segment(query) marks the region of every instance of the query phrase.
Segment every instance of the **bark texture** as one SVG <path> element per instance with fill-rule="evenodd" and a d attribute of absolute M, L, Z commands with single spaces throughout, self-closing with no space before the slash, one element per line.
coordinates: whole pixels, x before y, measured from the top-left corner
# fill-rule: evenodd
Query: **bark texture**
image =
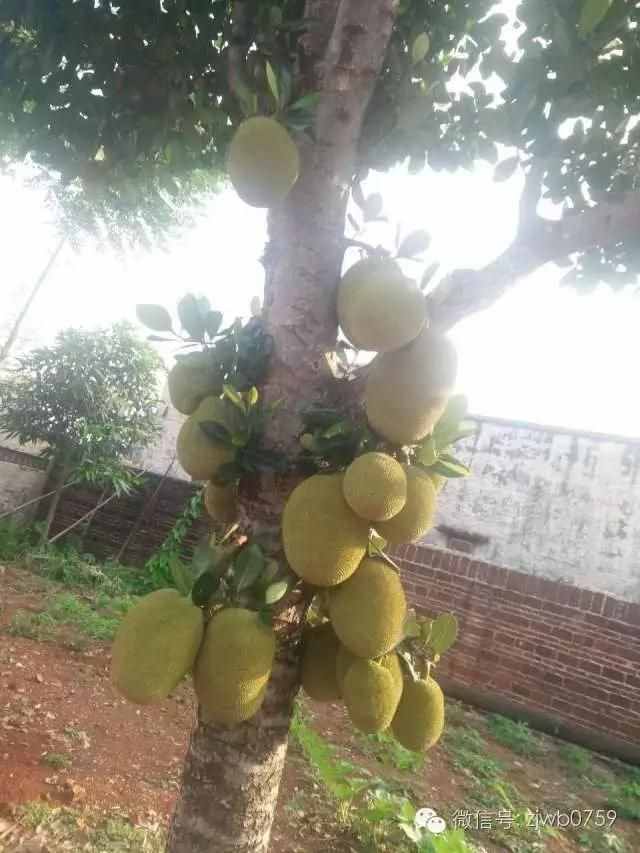
<path fill-rule="evenodd" d="M 269 211 L 269 243 L 265 251 L 265 323 L 275 345 L 269 375 L 261 393 L 267 401 L 283 401 L 267 427 L 266 442 L 296 456 L 301 409 L 329 400 L 333 381 L 327 356 L 334 350 L 337 336 L 335 293 L 342 263 L 345 214 L 364 114 L 383 61 L 393 24 L 393 0 L 309 0 L 305 15 L 321 22 L 301 38 L 297 78 L 298 96 L 312 90 L 321 92 L 315 123 L 315 142 L 301 137 L 302 170 L 298 182 L 281 209 Z M 252 720 L 237 727 L 207 726 L 198 721 L 193 732 L 184 771 L 182 793 L 174 816 L 168 847 L 169 853 L 259 853 L 267 850 L 285 756 L 293 702 L 298 689 L 298 636 L 304 601 L 290 608 L 279 623 L 280 651 L 262 710 Z M 271 531 L 275 542 L 279 537 L 279 521 L 284 501 L 296 479 L 264 476 L 243 498 L 242 517 L 253 530 Z"/>

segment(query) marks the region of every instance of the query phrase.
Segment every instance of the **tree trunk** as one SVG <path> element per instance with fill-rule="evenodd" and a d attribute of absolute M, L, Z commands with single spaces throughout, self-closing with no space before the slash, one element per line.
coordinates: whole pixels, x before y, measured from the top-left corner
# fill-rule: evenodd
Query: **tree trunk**
<path fill-rule="evenodd" d="M 67 478 L 73 467 L 68 462 L 63 461 L 58 464 L 57 459 L 52 466 L 51 477 L 51 483 L 54 489 L 53 494 L 49 502 L 46 515 L 40 537 L 42 544 L 47 544 L 51 528 Z"/>
<path fill-rule="evenodd" d="M 43 270 L 36 281 L 22 309 L 18 315 L 14 323 L 4 344 L 0 350 L 0 363 L 7 358 L 18 336 L 21 326 L 29 311 L 32 304 L 44 283 L 49 273 L 66 242 L 66 236 L 59 241 Z"/>
<path fill-rule="evenodd" d="M 265 401 L 283 400 L 269 423 L 265 441 L 292 456 L 297 456 L 301 409 L 330 400 L 334 384 L 325 355 L 335 349 L 337 331 L 335 292 L 343 256 L 345 216 L 363 117 L 376 79 L 383 62 L 393 23 L 394 0 L 308 0 L 304 16 L 322 22 L 303 36 L 300 43 L 302 56 L 297 78 L 304 91 L 321 91 L 315 125 L 315 143 L 300 139 L 302 162 L 301 176 L 281 209 L 270 211 L 269 243 L 265 252 L 265 324 L 275 344 L 268 379 L 261 390 Z M 293 703 L 299 685 L 297 651 L 303 605 L 290 611 L 285 645 L 278 629 L 280 650 L 263 708 L 252 720 L 237 727 L 207 726 L 198 721 L 192 736 L 184 770 L 181 796 L 173 820 L 168 846 L 169 853 L 259 853 L 267 850 L 285 756 Z M 291 478 L 262 477 L 244 497 L 243 518 L 251 528 L 272 532 L 274 540 L 279 539 L 280 516 L 285 499 L 296 481 Z"/>

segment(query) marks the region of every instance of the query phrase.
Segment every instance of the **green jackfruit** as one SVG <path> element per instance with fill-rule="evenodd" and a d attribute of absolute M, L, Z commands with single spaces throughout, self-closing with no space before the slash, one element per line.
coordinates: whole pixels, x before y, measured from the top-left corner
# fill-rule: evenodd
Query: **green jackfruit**
<path fill-rule="evenodd" d="M 227 166 L 230 179 L 236 191 L 242 200 L 249 205 L 262 208 L 272 207 L 282 202 L 288 194 L 298 178 L 300 163 L 299 153 L 297 147 L 286 129 L 274 119 L 260 116 L 247 118 L 238 128 L 230 144 Z"/>
<path fill-rule="evenodd" d="M 364 558 L 356 571 L 349 579 L 329 593 L 329 611 L 334 630 L 342 644 L 352 653 L 363 658 L 378 658 L 392 650 L 402 638 L 406 611 L 406 600 L 398 574 L 385 561 L 378 559 Z"/>
<path fill-rule="evenodd" d="M 344 699 L 351 721 L 356 728 L 365 733 L 373 733 L 383 731 L 391 724 L 397 705 L 396 691 L 393 678 L 388 669 L 372 660 L 359 659 L 350 666 L 344 678 Z"/>
<path fill-rule="evenodd" d="M 403 509 L 406 499 L 407 490 L 406 475 L 401 465 L 391 456 L 378 452 L 370 452 L 357 457 L 349 466 L 344 474 L 343 490 L 346 501 L 354 512 L 364 519 L 375 522 L 390 519 Z"/>
<path fill-rule="evenodd" d="M 433 482 L 436 493 L 437 494 L 441 491 L 446 482 L 447 477 L 428 470 L 426 472 Z"/>
<path fill-rule="evenodd" d="M 251 718 L 259 709 L 262 703 L 272 668 L 276 645 L 274 631 L 262 621 L 258 613 L 240 608 L 227 608 L 216 613 L 209 622 L 194 671 L 194 682 L 203 721 L 233 725 Z"/>
<path fill-rule="evenodd" d="M 343 693 L 344 679 L 348 670 L 353 662 L 362 659 L 351 653 L 344 645 L 340 644 L 338 650 L 336 657 L 336 677 L 339 688 Z"/>
<path fill-rule="evenodd" d="M 139 600 L 128 612 L 119 627 L 112 649 L 111 679 L 121 694 L 131 701 L 141 704 L 148 704 L 161 701 L 168 696 L 194 664 L 202 640 L 204 627 L 202 611 L 174 589 L 162 589 L 153 592 Z"/>
<path fill-rule="evenodd" d="M 222 383 L 209 368 L 189 366 L 179 360 L 168 373 L 168 384 L 169 396 L 172 404 L 181 414 L 189 415 L 193 413 L 199 404 L 205 397 L 222 393 Z"/>
<path fill-rule="evenodd" d="M 235 415 L 233 404 L 226 400 L 211 396 L 203 399 L 193 414 L 186 419 L 180 430 L 177 440 L 177 458 L 183 469 L 195 480 L 206 480 L 215 476 L 220 466 L 234 460 L 235 450 L 208 437 L 200 427 L 200 422 L 211 421 L 221 424 L 232 432 L 236 426 L 237 415 Z"/>
<path fill-rule="evenodd" d="M 339 647 L 339 642 L 329 621 L 306 630 L 303 636 L 303 647 L 301 665 L 301 676 L 302 686 L 307 694 L 313 699 L 324 702 L 339 699 L 341 695 L 336 673 L 336 660 Z"/>
<path fill-rule="evenodd" d="M 430 433 L 443 412 L 456 379 L 457 361 L 455 350 L 447 338 L 426 327 L 416 339 L 403 349 L 377 356 L 372 363 L 365 391 L 365 404 L 368 420 L 373 430 L 393 444 L 398 446 L 415 443 Z"/>
<path fill-rule="evenodd" d="M 237 516 L 237 487 L 235 483 L 231 483 L 223 486 L 218 486 L 215 482 L 209 481 L 206 486 L 204 492 L 204 502 L 205 508 L 210 517 L 216 521 L 223 524 L 229 524 L 235 521 Z"/>
<path fill-rule="evenodd" d="M 334 586 L 347 579 L 356 569 L 367 551 L 369 530 L 368 523 L 356 515 L 346 503 L 343 493 L 343 474 L 323 475 L 312 475 L 300 483 L 289 496 L 284 509 L 282 523 L 283 544 L 286 557 L 292 570 L 307 582 L 320 587 Z"/>
<path fill-rule="evenodd" d="M 444 697 L 441 689 L 431 676 L 427 681 L 419 680 L 405 679 L 404 687 L 399 705 L 391 725 L 394 736 L 403 747 L 416 752 L 427 750 L 437 742 L 442 733 L 444 725 Z"/>
<path fill-rule="evenodd" d="M 340 325 L 346 336 L 355 347 L 369 351 L 386 352 L 396 350 L 408 344 L 417 337 L 426 321 L 426 300 L 416 283 L 405 276 L 396 262 L 392 259 L 371 257 L 357 262 L 345 273 L 338 287 L 337 311 Z"/>
<path fill-rule="evenodd" d="M 376 530 L 387 542 L 393 545 L 401 544 L 418 540 L 430 530 L 433 524 L 437 501 L 436 491 L 432 478 L 425 472 L 415 466 L 404 466 L 407 477 L 407 499 L 403 509 L 395 516 L 387 521 L 376 523 Z"/>
<path fill-rule="evenodd" d="M 395 701 L 394 714 L 399 702 L 402 694 L 404 682 L 404 676 L 402 667 L 397 652 L 391 652 L 386 655 L 378 659 L 378 663 L 384 667 L 390 674 L 392 678 L 394 689 L 394 697 Z"/>

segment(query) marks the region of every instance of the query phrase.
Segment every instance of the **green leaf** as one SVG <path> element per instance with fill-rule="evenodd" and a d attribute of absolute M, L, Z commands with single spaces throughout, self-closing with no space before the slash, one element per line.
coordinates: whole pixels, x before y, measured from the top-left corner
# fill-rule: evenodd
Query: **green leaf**
<path fill-rule="evenodd" d="M 265 603 L 268 605 L 272 605 L 282 599 L 287 594 L 289 587 L 289 582 L 286 580 L 282 580 L 273 583 L 268 586 L 265 592 Z"/>
<path fill-rule="evenodd" d="M 177 555 L 172 555 L 170 562 L 170 568 L 171 576 L 178 591 L 185 596 L 189 595 L 193 585 L 193 575 L 181 559 Z"/>
<path fill-rule="evenodd" d="M 369 539 L 369 556 L 374 556 L 382 553 L 387 544 L 387 540 L 386 540 L 376 532 L 371 532 Z"/>
<path fill-rule="evenodd" d="M 412 45 L 411 52 L 412 63 L 417 64 L 423 61 L 429 52 L 430 46 L 430 40 L 429 35 L 425 32 L 423 32 L 417 36 Z"/>
<path fill-rule="evenodd" d="M 205 327 L 207 335 L 211 338 L 215 337 L 219 330 L 222 323 L 223 315 L 221 311 L 208 311 L 205 318 Z"/>
<path fill-rule="evenodd" d="M 435 440 L 433 435 L 429 435 L 418 447 L 416 453 L 417 460 L 422 465 L 426 467 L 430 467 L 437 461 L 438 455 L 438 451 Z"/>
<path fill-rule="evenodd" d="M 220 582 L 220 578 L 215 576 L 209 572 L 204 572 L 194 583 L 191 593 L 192 601 L 198 606 L 205 606 L 218 587 Z"/>
<path fill-rule="evenodd" d="M 431 243 L 431 236 L 424 230 L 416 230 L 405 237 L 400 244 L 397 253 L 397 257 L 405 257 L 412 258 L 425 252 L 429 247 Z"/>
<path fill-rule="evenodd" d="M 605 18 L 612 4 L 612 0 L 584 0 L 577 26 L 579 34 L 581 38 L 587 38 Z"/>
<path fill-rule="evenodd" d="M 191 338 L 202 340 L 206 331 L 205 320 L 202 314 L 199 301 L 193 294 L 186 294 L 178 304 L 178 315 L 183 328 Z"/>
<path fill-rule="evenodd" d="M 234 585 L 237 591 L 240 592 L 252 586 L 260 575 L 264 567 L 265 561 L 264 555 L 261 548 L 255 544 L 250 544 L 243 549 L 235 560 L 233 565 Z"/>
<path fill-rule="evenodd" d="M 206 436 L 214 441 L 230 446 L 234 446 L 233 437 L 227 428 L 218 422 L 210 421 L 199 421 L 199 426 Z"/>
<path fill-rule="evenodd" d="M 421 624 L 416 616 L 415 611 L 409 611 L 405 619 L 403 633 L 405 638 L 418 638 L 421 634 Z"/>
<path fill-rule="evenodd" d="M 458 621 L 454 614 L 450 613 L 445 613 L 439 615 L 433 622 L 429 639 L 429 644 L 436 654 L 440 655 L 447 651 L 455 642 L 458 634 Z"/>
<path fill-rule="evenodd" d="M 350 425 L 348 421 L 341 420 L 333 424 L 322 433 L 322 437 L 328 439 L 333 438 L 339 435 L 344 435 L 350 431 Z"/>
<path fill-rule="evenodd" d="M 438 474 L 448 478 L 456 478 L 469 476 L 471 472 L 468 467 L 448 454 L 442 454 L 434 465 L 430 467 L 430 472 Z"/>
<path fill-rule="evenodd" d="M 320 96 L 320 92 L 313 92 L 305 95 L 291 104 L 288 109 L 288 112 L 295 111 L 309 112 L 310 113 L 315 109 L 318 103 Z"/>
<path fill-rule="evenodd" d="M 194 549 L 192 559 L 192 569 L 194 574 L 198 576 L 214 567 L 219 556 L 219 551 L 216 546 L 212 546 L 208 536 L 198 543 Z"/>
<path fill-rule="evenodd" d="M 498 163 L 495 168 L 493 178 L 495 182 L 502 182 L 508 180 L 515 172 L 519 164 L 519 157 L 515 155 Z"/>
<path fill-rule="evenodd" d="M 259 398 L 259 394 L 258 389 L 253 385 L 246 393 L 245 398 L 247 403 L 249 407 L 254 407 L 257 403 Z"/>
<path fill-rule="evenodd" d="M 162 332 L 173 331 L 171 318 L 167 309 L 162 306 L 154 304 L 140 304 L 136 306 L 136 315 L 138 320 L 149 329 L 158 332 Z"/>
<path fill-rule="evenodd" d="M 269 61 L 266 61 L 265 65 L 267 81 L 271 92 L 277 106 L 279 103 L 279 91 L 277 75 Z"/>

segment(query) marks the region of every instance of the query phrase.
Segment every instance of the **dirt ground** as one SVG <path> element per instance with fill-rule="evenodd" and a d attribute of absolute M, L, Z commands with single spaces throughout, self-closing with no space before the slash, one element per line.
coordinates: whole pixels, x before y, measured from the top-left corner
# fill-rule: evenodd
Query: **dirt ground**
<path fill-rule="evenodd" d="M 137 707 L 121 699 L 108 681 L 109 647 L 95 641 L 83 649 L 11 635 L 6 630 L 17 610 L 39 612 L 48 589 L 41 579 L 7 567 L 0 575 L 0 817 L 10 818 L 16 805 L 43 801 L 105 811 L 116 810 L 136 824 L 155 821 L 165 825 L 170 815 L 179 785 L 180 771 L 194 715 L 193 695 L 187 683 L 179 688 L 173 697 L 159 706 Z M 324 852 L 329 844 L 335 853 L 362 850 L 337 817 L 335 808 L 299 749 L 292 748 L 288 756 L 272 843 L 273 853 Z M 597 793 L 578 792 L 549 745 L 543 759 L 531 760 L 518 756 L 498 743 L 491 743 L 491 756 L 509 767 L 509 778 L 532 805 L 553 804 L 559 809 L 597 807 Z M 449 753 L 441 745 L 431 752 L 422 770 L 408 772 L 385 766 L 384 775 L 410 790 L 415 801 L 447 815 L 468 803 L 469 779 L 465 770 L 453 769 Z M 379 762 L 354 738 L 341 706 L 306 705 L 315 730 L 338 747 L 341 756 L 377 776 L 382 773 Z M 575 833 L 544 839 L 541 846 L 502 846 L 489 839 L 481 839 L 486 851 L 512 850 L 516 853 L 543 850 L 559 853 L 584 850 L 640 851 L 640 825 L 619 820 L 614 827 L 623 847 L 578 844 Z M 458 723 L 482 725 L 481 715 L 471 709 L 459 709 Z"/>

